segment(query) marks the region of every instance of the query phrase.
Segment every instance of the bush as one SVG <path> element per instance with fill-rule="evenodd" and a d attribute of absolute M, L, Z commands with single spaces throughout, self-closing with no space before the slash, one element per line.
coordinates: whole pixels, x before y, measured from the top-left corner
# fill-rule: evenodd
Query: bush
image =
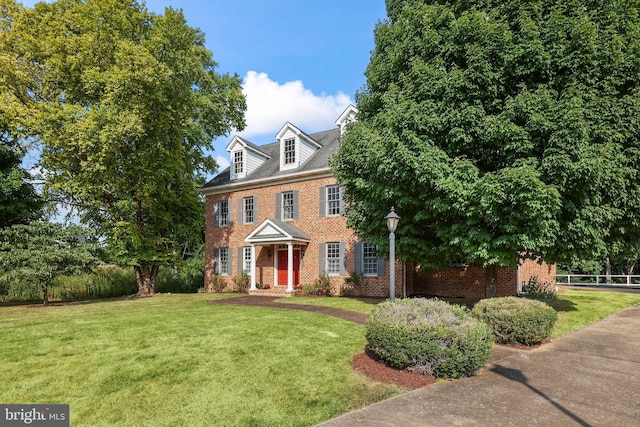
<path fill-rule="evenodd" d="M 534 299 L 555 299 L 557 295 L 556 291 L 554 289 L 553 285 L 547 282 L 541 282 L 535 275 L 529 279 L 528 283 L 524 287 L 522 296 L 527 298 Z"/>
<path fill-rule="evenodd" d="M 244 272 L 240 275 L 236 276 L 233 277 L 234 288 L 235 286 L 234 292 L 244 293 L 248 293 L 249 285 L 249 278 L 248 273 Z"/>
<path fill-rule="evenodd" d="M 340 295 L 347 297 L 357 295 L 359 295 L 362 289 L 363 281 L 363 274 L 355 272 L 351 272 L 349 276 L 344 279 L 344 283 L 340 290 Z"/>
<path fill-rule="evenodd" d="M 512 344 L 517 343 L 527 345 L 537 344 L 550 337 L 554 325 L 557 319 L 557 313 L 553 308 L 540 301 L 511 297 L 483 299 L 474 306 L 473 311 L 475 316 L 489 325 L 493 330 L 497 343 Z"/>
<path fill-rule="evenodd" d="M 226 281 L 223 277 L 218 275 L 213 275 L 215 276 L 211 276 L 209 281 L 210 283 L 210 289 L 217 293 L 220 293 L 224 291 L 226 287 Z"/>
<path fill-rule="evenodd" d="M 131 267 L 125 268 L 114 266 L 101 266 L 94 269 L 93 273 L 70 276 L 60 276 L 55 279 L 53 289 L 55 295 L 59 295 L 62 300 L 67 301 L 116 297 L 135 294 L 138 290 L 135 273 Z"/>
<path fill-rule="evenodd" d="M 332 294 L 331 283 L 329 278 L 326 274 L 320 275 L 313 283 L 303 285 L 302 288 L 303 295 L 312 296 L 331 296 Z"/>
<path fill-rule="evenodd" d="M 177 269 L 169 267 L 162 267 L 159 272 L 156 287 L 156 292 L 167 293 L 196 293 L 199 288 L 202 287 L 204 280 L 204 276 L 202 271 L 194 271 L 186 269 Z"/>
<path fill-rule="evenodd" d="M 368 343 L 367 347 L 391 366 L 398 369 L 408 368 L 418 373 L 432 375 L 442 378 L 453 378 L 474 375 L 480 367 L 485 365 L 490 357 L 494 340 L 492 332 L 488 326 L 474 318 L 466 309 L 438 300 L 417 298 L 388 301 L 378 304 L 367 318 L 366 335 Z"/>

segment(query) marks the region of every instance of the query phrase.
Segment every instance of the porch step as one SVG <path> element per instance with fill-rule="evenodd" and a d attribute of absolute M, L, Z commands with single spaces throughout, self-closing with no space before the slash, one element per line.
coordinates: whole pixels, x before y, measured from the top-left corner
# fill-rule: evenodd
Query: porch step
<path fill-rule="evenodd" d="M 286 287 L 274 287 L 276 288 L 265 289 L 249 290 L 249 295 L 264 296 L 269 296 L 288 297 L 296 295 L 296 292 L 286 292 Z"/>

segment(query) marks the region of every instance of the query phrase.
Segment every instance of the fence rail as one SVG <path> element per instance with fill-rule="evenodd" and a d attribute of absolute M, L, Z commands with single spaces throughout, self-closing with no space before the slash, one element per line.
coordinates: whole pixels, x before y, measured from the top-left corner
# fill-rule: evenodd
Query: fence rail
<path fill-rule="evenodd" d="M 556 274 L 556 284 L 559 286 L 585 286 L 608 287 L 619 287 L 640 288 L 640 275 L 592 275 L 570 274 Z"/>

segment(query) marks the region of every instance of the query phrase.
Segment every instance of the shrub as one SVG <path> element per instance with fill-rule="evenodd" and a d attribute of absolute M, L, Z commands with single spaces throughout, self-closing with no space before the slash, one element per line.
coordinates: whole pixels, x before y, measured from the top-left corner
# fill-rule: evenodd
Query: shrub
<path fill-rule="evenodd" d="M 498 343 L 512 344 L 517 343 L 528 345 L 537 344 L 550 337 L 554 325 L 557 319 L 557 313 L 553 308 L 540 301 L 511 297 L 483 299 L 473 307 L 473 314 L 491 327 Z"/>
<path fill-rule="evenodd" d="M 389 301 L 378 304 L 367 318 L 366 337 L 368 342 L 367 347 L 391 366 L 398 369 L 408 368 L 416 372 L 443 378 L 453 378 L 472 375 L 480 368 L 485 365 L 490 357 L 494 340 L 492 332 L 488 326 L 474 318 L 466 309 L 438 300 L 418 298 Z"/>
<path fill-rule="evenodd" d="M 362 289 L 362 283 L 363 275 L 359 273 L 355 272 L 351 272 L 349 276 L 344 279 L 344 283 L 341 287 L 340 291 L 340 295 L 346 297 L 350 296 L 359 295 Z"/>
<path fill-rule="evenodd" d="M 532 276 L 529 280 L 523 289 L 523 292 L 522 296 L 527 298 L 534 299 L 552 299 L 556 298 L 557 294 L 554 289 L 553 285 L 547 282 L 541 282 L 536 276 Z"/>
<path fill-rule="evenodd" d="M 248 273 L 244 272 L 241 274 L 233 277 L 234 288 L 235 286 L 234 292 L 244 293 L 248 293 L 249 285 L 249 278 Z"/>
<path fill-rule="evenodd" d="M 226 281 L 223 277 L 218 275 L 213 275 L 215 276 L 211 276 L 209 280 L 210 284 L 210 288 L 215 292 L 220 293 L 224 291 L 226 287 Z"/>
<path fill-rule="evenodd" d="M 307 284 L 303 285 L 302 288 L 303 295 L 312 296 L 331 296 L 332 294 L 331 283 L 329 277 L 325 274 L 318 277 L 314 282 Z"/>
<path fill-rule="evenodd" d="M 204 279 L 203 272 L 189 269 L 179 269 L 168 267 L 162 267 L 159 272 L 156 287 L 156 292 L 167 293 L 193 293 L 197 292 L 198 288 L 202 286 Z"/>

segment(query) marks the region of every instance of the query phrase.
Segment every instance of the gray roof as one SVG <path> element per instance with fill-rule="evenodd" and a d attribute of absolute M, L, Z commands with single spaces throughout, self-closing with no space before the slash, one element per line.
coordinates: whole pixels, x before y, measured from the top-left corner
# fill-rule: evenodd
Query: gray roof
<path fill-rule="evenodd" d="M 312 239 L 306 234 L 294 226 L 286 222 L 281 221 L 277 220 L 271 219 L 272 222 L 279 227 L 288 234 L 292 236 L 293 239 L 298 240 L 304 240 L 308 241 Z"/>
<path fill-rule="evenodd" d="M 282 177 L 296 173 L 329 167 L 329 159 L 332 154 L 338 150 L 340 133 L 340 129 L 334 129 L 307 135 L 321 146 L 305 163 L 292 170 L 280 171 L 280 158 L 279 141 L 261 146 L 257 146 L 243 139 L 246 142 L 254 148 L 271 157 L 252 173 L 243 178 L 232 181 L 230 179 L 230 166 L 204 185 L 202 189 L 221 187 L 231 183 L 241 183 L 245 181 L 250 181 L 275 177 Z"/>

